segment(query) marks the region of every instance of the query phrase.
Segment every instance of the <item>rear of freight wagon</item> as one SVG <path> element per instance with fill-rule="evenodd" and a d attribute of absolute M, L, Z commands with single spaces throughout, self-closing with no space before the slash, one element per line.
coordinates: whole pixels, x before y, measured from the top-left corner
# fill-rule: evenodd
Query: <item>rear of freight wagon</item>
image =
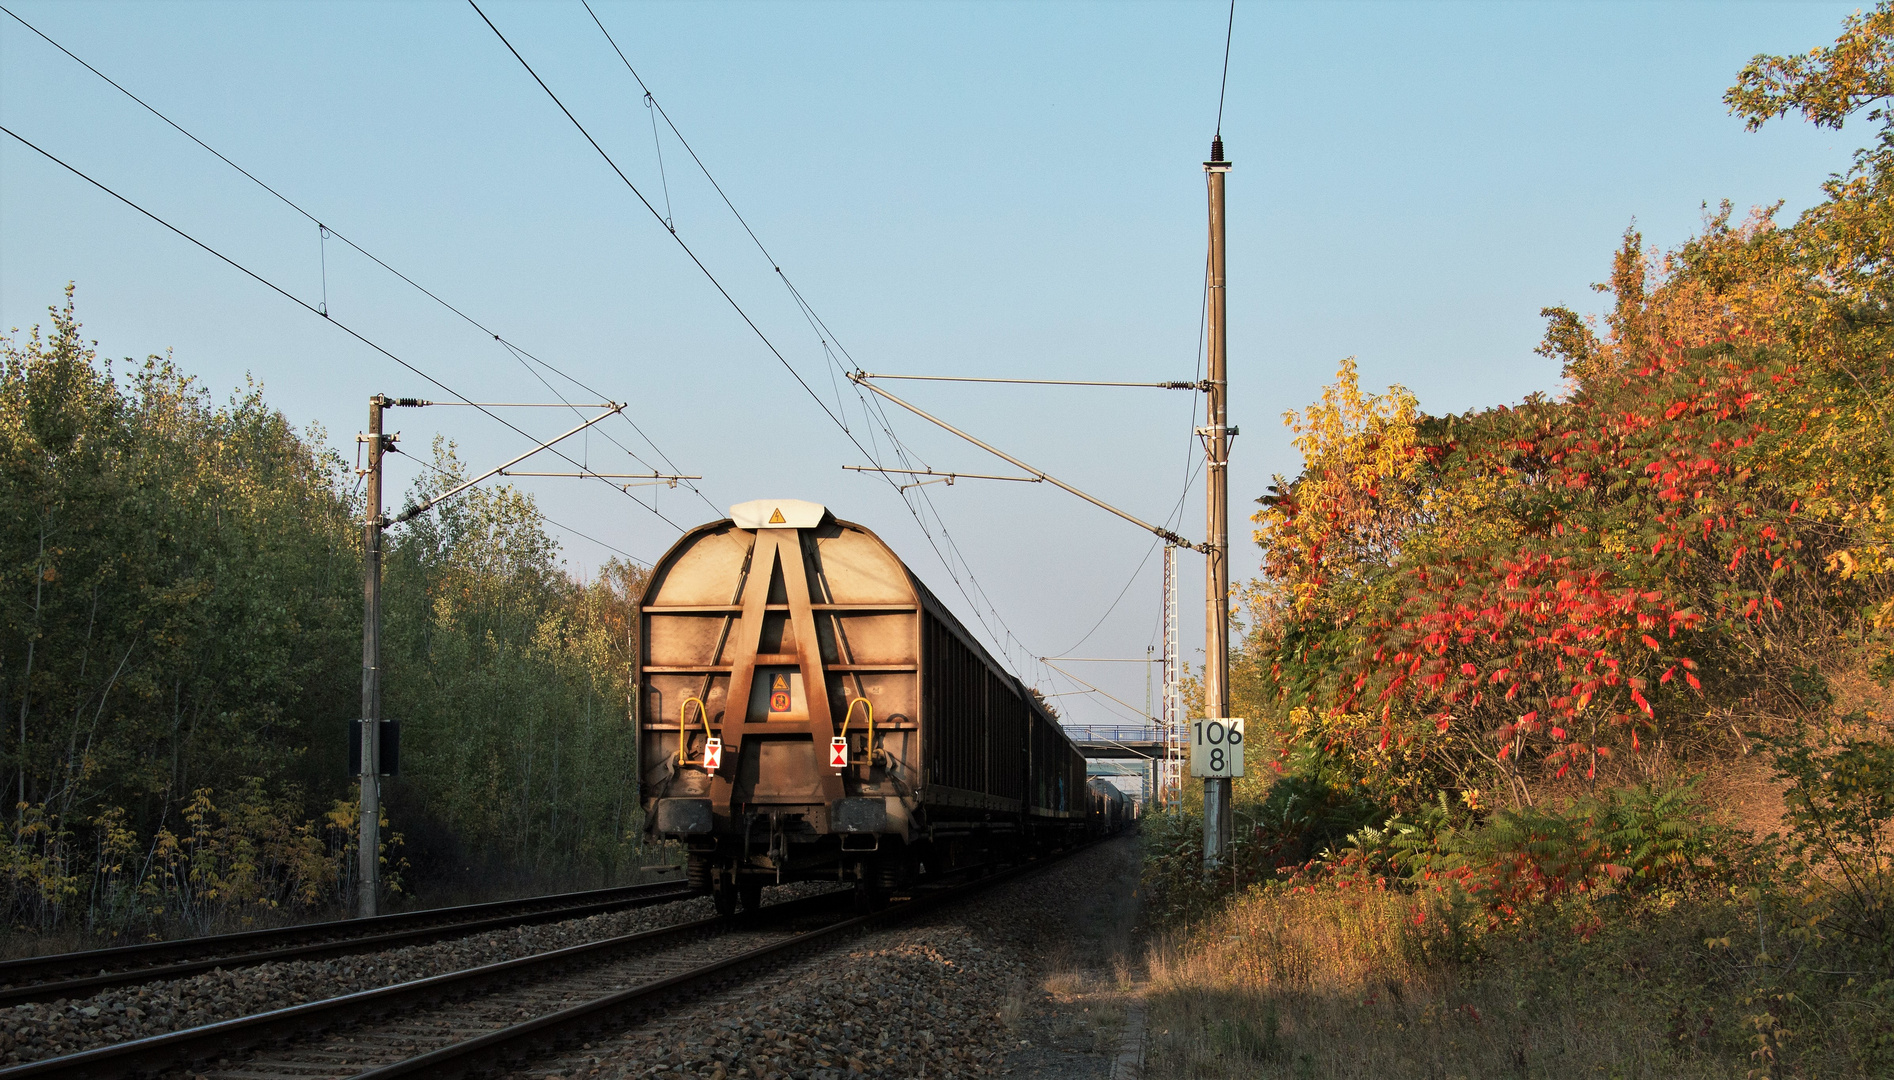
<path fill-rule="evenodd" d="M 923 871 L 942 871 L 1070 842 L 1083 834 L 1087 807 L 1083 758 L 1050 715 L 984 651 L 879 538 L 861 526 L 836 520 L 820 505 L 791 499 L 733 506 L 730 519 L 692 529 L 656 564 L 640 607 L 639 778 L 648 831 L 686 844 L 690 882 L 714 895 L 722 911 L 754 906 L 764 884 L 811 879 L 853 881 L 865 904 Z"/>

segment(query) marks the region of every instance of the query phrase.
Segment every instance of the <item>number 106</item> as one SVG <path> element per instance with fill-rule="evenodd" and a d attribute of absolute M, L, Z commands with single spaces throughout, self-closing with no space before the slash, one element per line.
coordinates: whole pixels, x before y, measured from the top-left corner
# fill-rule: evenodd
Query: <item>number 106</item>
<path fill-rule="evenodd" d="M 1202 777 L 1239 777 L 1244 775 L 1243 750 L 1243 719 L 1203 719 L 1192 721 L 1192 738 L 1191 775 Z"/>

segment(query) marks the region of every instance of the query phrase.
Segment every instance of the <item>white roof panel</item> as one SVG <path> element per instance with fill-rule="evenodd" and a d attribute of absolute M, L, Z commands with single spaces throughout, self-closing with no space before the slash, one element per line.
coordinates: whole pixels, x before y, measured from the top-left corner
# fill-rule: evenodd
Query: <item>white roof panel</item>
<path fill-rule="evenodd" d="M 773 500 L 763 499 L 736 504 L 729 508 L 729 514 L 734 524 L 744 529 L 783 528 L 805 529 L 818 527 L 828 514 L 826 507 L 818 503 L 791 499 Z"/>

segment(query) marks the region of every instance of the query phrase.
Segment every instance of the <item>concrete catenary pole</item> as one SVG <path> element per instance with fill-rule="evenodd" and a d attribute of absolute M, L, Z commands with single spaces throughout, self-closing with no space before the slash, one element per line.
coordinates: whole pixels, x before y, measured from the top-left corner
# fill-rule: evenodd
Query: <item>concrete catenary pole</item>
<path fill-rule="evenodd" d="M 1207 500 L 1206 651 L 1204 686 L 1204 706 L 1208 719 L 1229 717 L 1228 650 L 1229 608 L 1227 460 L 1229 447 L 1227 420 L 1227 314 L 1225 280 L 1225 180 L 1229 169 L 1220 135 L 1212 141 L 1211 160 L 1204 163 L 1209 203 L 1208 360 L 1209 371 L 1204 436 L 1206 451 Z M 1206 778 L 1204 793 L 1204 874 L 1214 875 L 1228 855 L 1233 831 L 1230 778 Z"/>
<path fill-rule="evenodd" d="M 358 917 L 369 918 L 379 915 L 379 772 L 381 581 L 383 518 L 382 472 L 384 447 L 382 410 L 392 401 L 379 394 L 370 398 L 369 430 L 365 440 L 368 445 L 364 547 L 364 611 L 360 745 L 360 810 L 358 844 Z"/>

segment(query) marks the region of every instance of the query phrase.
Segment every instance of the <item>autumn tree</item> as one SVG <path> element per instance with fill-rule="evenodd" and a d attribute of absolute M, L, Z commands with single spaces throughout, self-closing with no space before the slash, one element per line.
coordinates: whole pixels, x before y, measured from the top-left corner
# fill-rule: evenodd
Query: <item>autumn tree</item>
<path fill-rule="evenodd" d="M 1727 204 L 1707 217 L 1702 232 L 1675 251 L 1652 254 L 1630 229 L 1600 290 L 1612 298 L 1601 327 L 1564 308 L 1549 308 L 1542 353 L 1564 362 L 1566 392 L 1453 417 L 1424 417 L 1400 388 L 1365 396 L 1349 363 L 1318 405 L 1288 418 L 1306 462 L 1299 478 L 1278 482 L 1256 517 L 1266 576 L 1252 591 L 1261 617 L 1243 656 L 1266 659 L 1278 710 L 1304 708 L 1295 730 L 1334 747 L 1373 739 L 1367 757 L 1407 755 L 1407 765 L 1470 787 L 1493 782 L 1528 803 L 1540 778 L 1648 775 L 1672 755 L 1710 752 L 1740 736 L 1744 718 L 1820 708 L 1819 671 L 1890 620 L 1888 509 L 1894 466 L 1889 390 L 1894 128 L 1889 99 L 1894 13 L 1886 3 L 1848 21 L 1836 45 L 1793 57 L 1756 57 L 1725 99 L 1752 127 L 1792 112 L 1837 129 L 1858 111 L 1881 123 L 1878 141 L 1825 186 L 1826 199 L 1786 227 L 1766 207 L 1737 222 Z"/>

